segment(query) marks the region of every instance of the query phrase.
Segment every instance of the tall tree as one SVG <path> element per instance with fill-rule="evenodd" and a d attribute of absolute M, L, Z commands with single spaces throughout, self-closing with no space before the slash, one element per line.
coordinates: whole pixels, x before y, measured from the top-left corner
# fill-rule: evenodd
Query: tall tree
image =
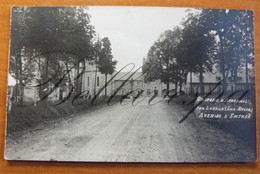
<path fill-rule="evenodd" d="M 161 34 L 159 38 L 150 49 L 147 55 L 147 60 L 146 58 L 145 63 L 149 63 L 150 67 L 150 70 L 145 73 L 145 80 L 148 81 L 160 80 L 167 85 L 167 91 L 169 91 L 169 86 L 170 82 L 178 83 L 178 79 L 177 68 L 178 68 L 176 58 L 174 54 L 174 50 L 178 44 L 180 40 L 181 34 L 181 30 L 178 26 L 172 30 L 168 30 Z M 145 71 L 146 66 L 144 64 L 144 68 L 143 71 Z"/>
<path fill-rule="evenodd" d="M 219 70 L 222 74 L 223 82 L 223 90 L 225 91 L 227 88 L 227 78 L 230 74 L 235 84 L 235 89 L 237 82 L 237 73 L 241 68 L 245 67 L 246 75 L 246 80 L 248 84 L 248 61 L 252 64 L 253 52 L 253 16 L 252 11 L 230 10 L 221 10 L 203 9 L 202 12 L 203 19 L 202 23 L 207 27 L 209 31 L 213 31 L 216 32 L 219 48 L 218 55 L 215 61 Z"/>
<path fill-rule="evenodd" d="M 38 62 L 38 70 L 40 75 L 39 84 L 43 83 L 39 89 L 40 99 L 46 95 L 46 90 L 51 83 L 47 83 L 51 77 L 51 73 L 55 68 L 54 64 L 59 65 L 62 61 L 68 71 L 72 65 L 78 63 L 78 71 L 77 75 L 80 76 L 79 70 L 80 64 L 84 65 L 83 61 L 93 59 L 93 40 L 95 33 L 93 26 L 90 25 L 90 17 L 87 13 L 86 7 L 22 7 L 21 11 L 25 11 L 23 21 L 19 23 L 18 28 L 19 32 L 12 32 L 14 39 L 19 34 L 24 37 L 17 37 L 23 39 L 15 39 L 15 40 L 21 48 L 26 48 L 27 54 L 31 53 L 30 57 L 34 60 Z M 68 79 L 70 79 L 70 73 L 67 73 Z M 20 15 L 16 11 L 13 15 Z M 77 83 L 75 83 L 76 86 L 81 86 Z M 69 83 L 73 83 L 71 79 Z"/>
<path fill-rule="evenodd" d="M 98 67 L 99 71 L 103 74 L 105 74 L 105 84 L 107 84 L 107 75 L 109 74 L 111 75 L 115 70 L 117 62 L 116 60 L 113 60 L 113 58 L 111 46 L 110 39 L 109 41 L 108 37 L 104 37 L 101 41 L 102 45 L 99 56 L 99 59 L 97 63 L 98 63 Z M 105 96 L 107 96 L 107 86 L 105 86 Z"/>
<path fill-rule="evenodd" d="M 203 73 L 205 72 L 212 71 L 213 64 L 213 58 L 216 52 L 215 37 L 215 33 L 209 32 L 207 28 L 201 23 L 202 17 L 198 10 L 198 12 L 190 13 L 182 24 L 184 28 L 183 29 L 182 36 L 181 40 L 176 49 L 176 54 L 178 65 L 183 68 L 184 76 L 187 77 L 188 71 L 192 76 L 192 73 L 199 74 L 200 90 L 201 95 L 204 93 L 203 78 Z M 192 77 L 189 78 L 192 80 Z"/>
<path fill-rule="evenodd" d="M 249 70 L 250 66 L 252 70 L 252 66 L 253 68 L 255 64 L 254 49 L 254 35 L 253 16 L 253 11 L 247 10 L 245 11 L 240 11 L 239 19 L 238 20 L 239 24 L 238 27 L 241 32 L 242 37 L 240 46 L 239 50 L 241 51 L 238 53 L 244 52 L 240 55 L 244 56 L 242 57 L 242 61 L 244 62 L 245 71 L 246 83 L 247 90 L 249 86 Z"/>
<path fill-rule="evenodd" d="M 31 11 L 27 8 L 23 7 L 13 7 L 12 10 L 11 31 L 11 34 L 10 41 L 11 39 L 10 54 L 9 74 L 16 80 L 15 91 L 14 90 L 15 97 L 15 101 L 18 102 L 23 103 L 24 89 L 24 88 L 35 76 L 34 72 L 35 68 L 31 60 L 29 62 L 29 53 L 31 53 L 31 50 L 27 49 L 26 46 L 26 37 L 27 39 L 30 33 L 30 26 L 28 26 L 26 22 L 30 17 L 26 14 Z"/>

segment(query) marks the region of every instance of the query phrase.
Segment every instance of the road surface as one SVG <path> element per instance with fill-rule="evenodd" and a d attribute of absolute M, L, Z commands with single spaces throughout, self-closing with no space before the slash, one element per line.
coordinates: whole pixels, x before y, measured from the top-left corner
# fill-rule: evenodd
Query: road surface
<path fill-rule="evenodd" d="M 199 119 L 192 115 L 182 123 L 178 123 L 187 111 L 179 106 L 169 106 L 165 100 L 153 106 L 149 106 L 147 99 L 135 106 L 129 104 L 123 106 L 118 103 L 114 105 L 101 107 L 101 108 L 76 115 L 48 127 L 28 132 L 18 139 L 7 139 L 5 155 L 6 159 L 25 160 L 77 161 L 94 161 L 147 162 L 209 162 L 245 160 L 251 157 L 251 152 L 246 150 L 242 143 L 231 134 Z"/>

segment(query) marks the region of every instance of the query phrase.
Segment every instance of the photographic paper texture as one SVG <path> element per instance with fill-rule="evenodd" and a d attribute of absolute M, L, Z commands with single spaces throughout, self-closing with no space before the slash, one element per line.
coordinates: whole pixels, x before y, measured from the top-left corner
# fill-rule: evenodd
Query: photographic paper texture
<path fill-rule="evenodd" d="M 5 159 L 10 160 L 113 162 L 252 162 L 257 161 L 256 142 L 256 108 L 255 85 L 254 30 L 253 10 L 202 9 L 164 7 L 128 7 L 76 6 L 74 7 L 12 7 L 8 83 L 6 132 Z"/>

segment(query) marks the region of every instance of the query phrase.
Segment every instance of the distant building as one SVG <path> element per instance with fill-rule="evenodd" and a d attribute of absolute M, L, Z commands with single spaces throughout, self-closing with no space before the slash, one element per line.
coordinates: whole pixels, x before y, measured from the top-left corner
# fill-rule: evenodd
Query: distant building
<path fill-rule="evenodd" d="M 227 91 L 225 92 L 230 92 L 236 90 L 240 90 L 251 89 L 255 87 L 255 72 L 253 68 L 249 68 L 248 71 L 248 85 L 246 82 L 246 76 L 245 69 L 238 71 L 237 76 L 237 83 L 235 86 L 234 78 L 231 77 L 230 73 L 226 78 Z M 209 91 L 215 87 L 216 86 L 218 82 L 222 80 L 222 75 L 218 72 L 206 72 L 208 73 L 203 73 L 203 84 L 204 90 L 205 92 Z M 185 92 L 188 93 L 194 92 L 198 92 L 200 91 L 200 87 L 199 74 L 194 74 L 193 72 L 191 76 L 190 72 L 187 77 L 187 82 L 185 86 Z M 218 87 L 215 91 L 221 92 L 223 88 L 222 84 L 218 86 Z"/>
<path fill-rule="evenodd" d="M 122 96 L 120 95 L 125 95 L 131 91 L 133 91 L 133 95 L 135 96 L 143 90 L 144 86 L 144 82 L 143 77 L 141 72 L 136 72 L 134 75 L 133 72 L 121 72 L 117 74 L 113 80 L 114 80 L 113 83 L 114 90 L 120 88 L 116 95 Z M 132 77 L 130 77 L 131 75 Z M 132 75 L 133 73 L 133 76 Z"/>
<path fill-rule="evenodd" d="M 95 63 L 87 61 L 86 63 L 85 61 L 85 69 L 84 73 L 82 77 L 82 81 L 81 83 L 82 87 L 81 91 L 83 96 L 89 98 L 93 97 L 101 88 L 105 86 L 105 74 L 101 74 L 97 67 Z M 113 84 L 111 83 L 109 83 L 106 88 L 107 88 L 107 95 L 111 94 L 111 93 L 113 89 Z M 105 94 L 105 88 L 99 95 L 99 97 L 104 96 Z M 107 74 L 107 81 L 109 81 L 111 79 L 112 75 Z"/>
<path fill-rule="evenodd" d="M 137 96 L 141 91 L 143 91 L 142 94 L 140 94 L 141 97 L 148 96 L 152 96 L 157 93 L 159 95 L 157 96 L 162 96 L 166 94 L 167 93 L 167 89 L 166 84 L 162 83 L 160 80 L 156 80 L 152 82 L 145 82 L 144 79 L 142 72 L 136 72 L 131 78 L 130 76 L 134 73 L 132 72 L 120 72 L 114 79 L 114 90 L 118 88 L 128 79 L 128 80 L 120 89 L 117 94 L 118 95 L 124 95 L 131 91 L 133 91 L 133 96 Z M 170 91 L 175 91 L 175 88 L 173 84 L 171 82 L 170 84 Z"/>

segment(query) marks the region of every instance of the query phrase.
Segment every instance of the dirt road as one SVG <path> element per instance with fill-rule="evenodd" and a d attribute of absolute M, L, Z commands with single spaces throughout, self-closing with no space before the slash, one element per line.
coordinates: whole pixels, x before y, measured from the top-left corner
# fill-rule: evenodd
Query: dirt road
<path fill-rule="evenodd" d="M 122 106 L 118 103 L 112 106 L 108 106 L 95 110 L 77 115 L 65 120 L 50 127 L 32 132 L 29 132 L 20 138 L 15 140 L 8 140 L 5 153 L 6 159 L 33 160 L 78 161 L 110 161 L 133 162 L 141 161 L 146 162 L 193 162 L 228 161 L 245 160 L 251 157 L 251 153 L 245 150 L 244 146 L 231 134 L 215 127 L 198 119 L 192 115 L 182 123 L 177 123 L 187 111 L 178 106 L 169 106 L 165 100 L 154 106 L 149 106 L 146 100 L 135 106 L 129 104 Z"/>

